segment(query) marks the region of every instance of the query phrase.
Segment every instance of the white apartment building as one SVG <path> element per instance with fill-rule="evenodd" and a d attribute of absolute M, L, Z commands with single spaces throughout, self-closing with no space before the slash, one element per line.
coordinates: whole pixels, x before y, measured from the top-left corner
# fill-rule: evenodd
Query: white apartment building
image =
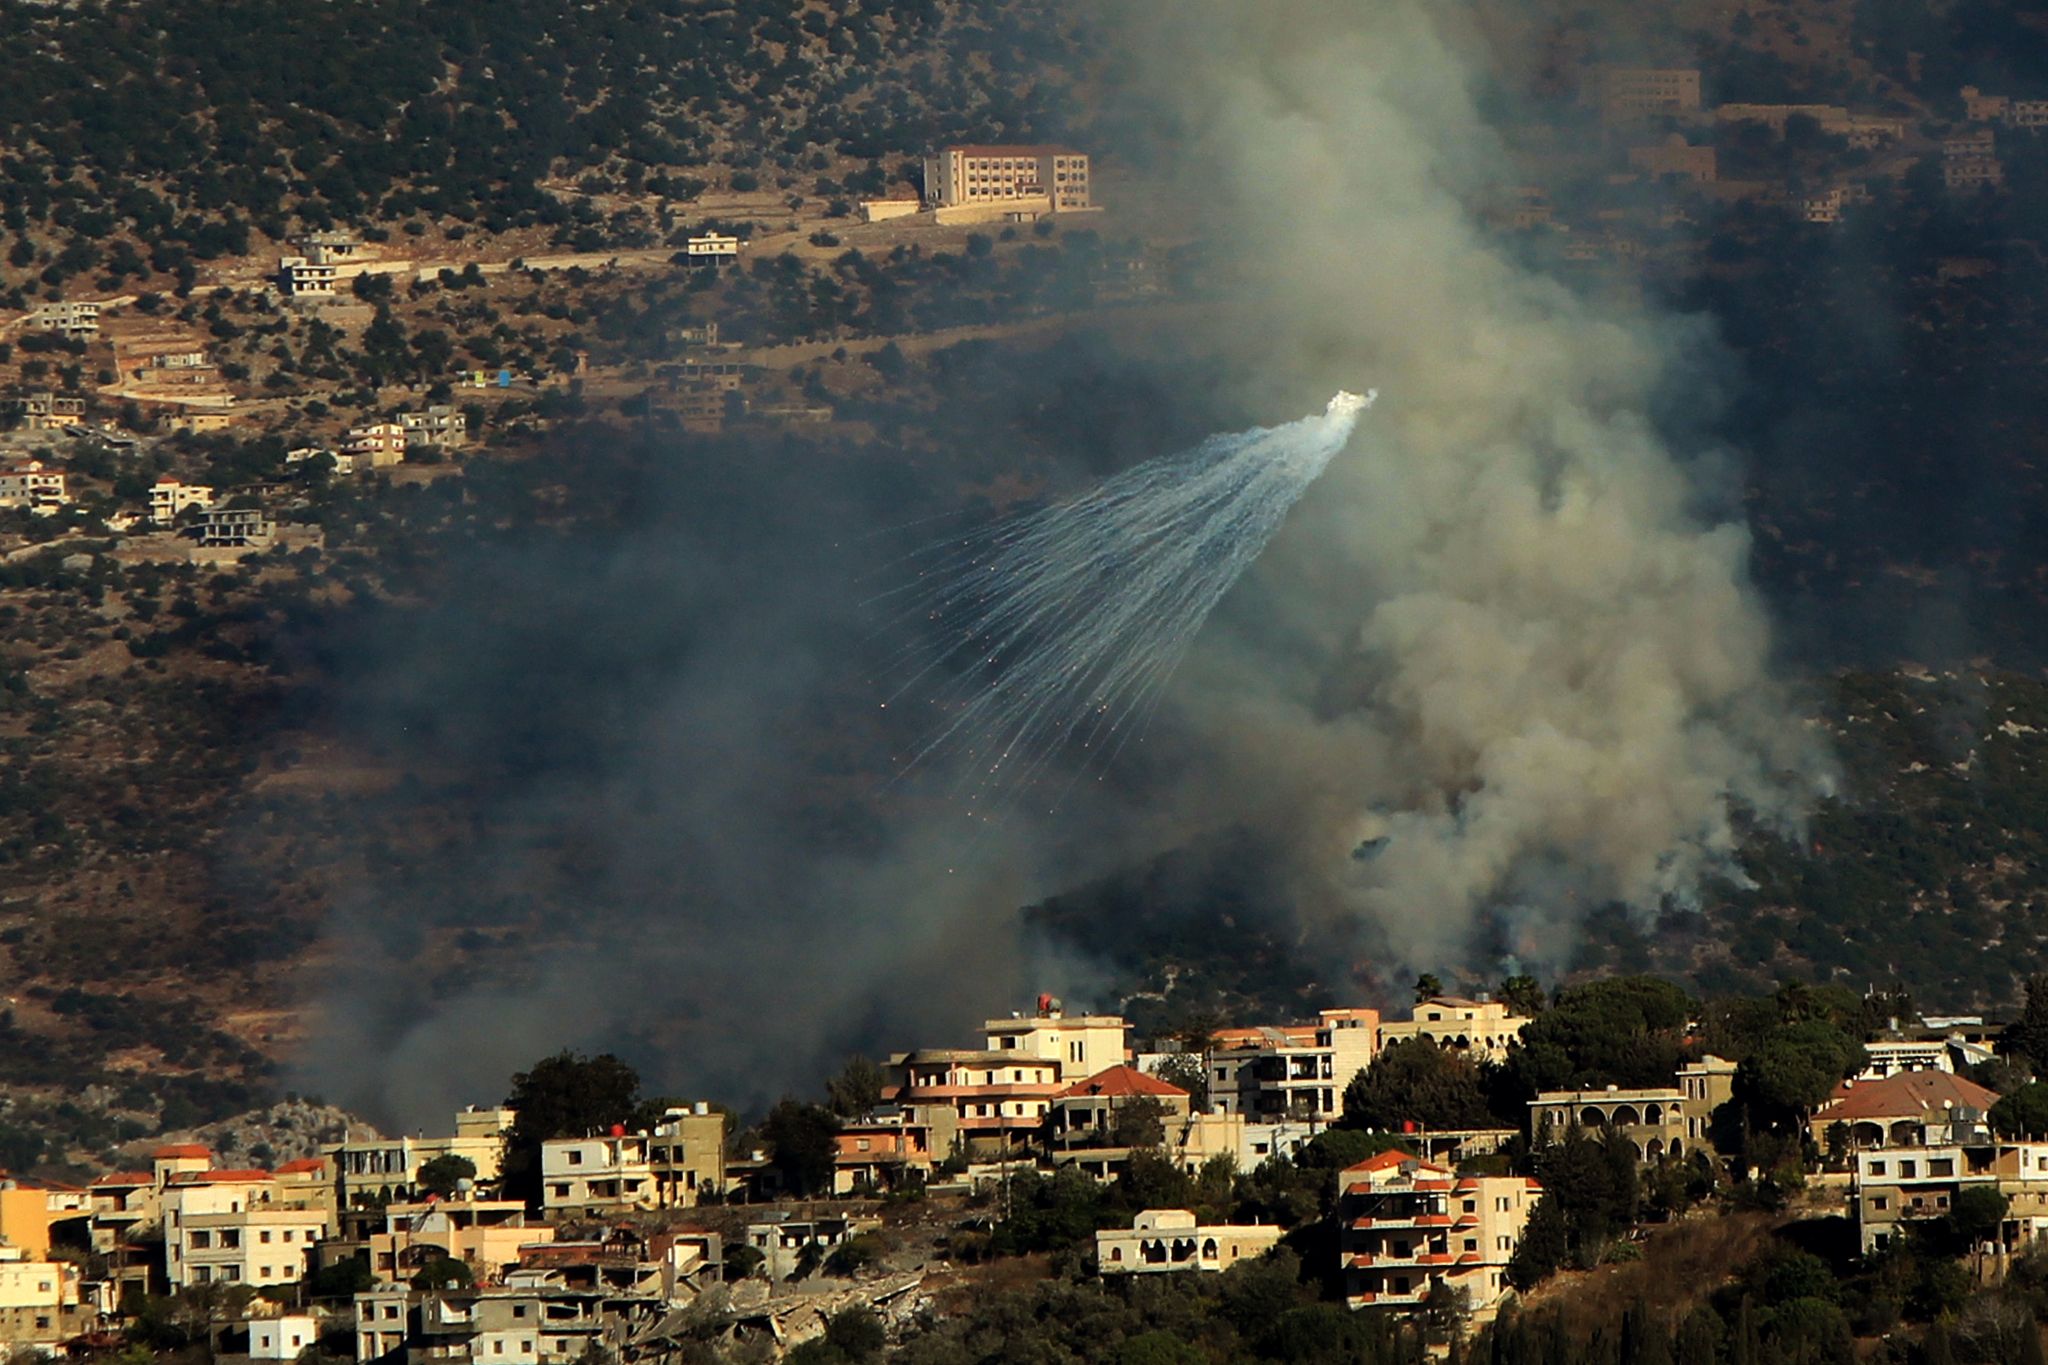
<path fill-rule="evenodd" d="M 545 1141 L 542 1145 L 543 1208 L 550 1214 L 577 1215 L 609 1210 L 692 1207 L 722 1187 L 726 1117 L 700 1102 L 689 1110 L 671 1109 L 651 1132 L 625 1133 Z"/>
<path fill-rule="evenodd" d="M 401 423 L 392 422 L 366 424 L 348 428 L 340 450 L 342 454 L 353 457 L 359 467 L 382 468 L 402 462 L 408 445 L 406 430 Z"/>
<path fill-rule="evenodd" d="M 100 330 L 100 303 L 91 301 L 62 301 L 43 303 L 32 310 L 25 320 L 28 327 L 57 332 L 74 339 L 85 339 L 97 336 Z"/>
<path fill-rule="evenodd" d="M 209 508 L 215 502 L 215 490 L 209 486 L 185 483 L 173 477 L 160 478 L 152 487 L 150 494 L 150 521 L 159 526 L 172 524 L 181 513 L 191 508 Z"/>
<path fill-rule="evenodd" d="M 291 256 L 280 258 L 278 276 L 280 285 L 287 296 L 295 298 L 332 296 L 335 291 L 338 273 L 336 266 L 324 261 L 315 261 L 303 256 Z"/>
<path fill-rule="evenodd" d="M 1369 1067 L 1382 1046 L 1379 1011 L 1362 1008 L 1322 1010 L 1315 1024 L 1219 1030 L 1207 1054 L 1210 1108 L 1221 1113 L 1241 1113 L 1258 1122 L 1331 1122 L 1341 1116 L 1344 1089 L 1359 1072 Z"/>
<path fill-rule="evenodd" d="M 317 1342 L 320 1334 L 318 1320 L 308 1315 L 287 1315 L 274 1318 L 254 1319 L 249 1322 L 249 1355 L 252 1360 L 277 1361 L 296 1361 L 305 1350 Z"/>

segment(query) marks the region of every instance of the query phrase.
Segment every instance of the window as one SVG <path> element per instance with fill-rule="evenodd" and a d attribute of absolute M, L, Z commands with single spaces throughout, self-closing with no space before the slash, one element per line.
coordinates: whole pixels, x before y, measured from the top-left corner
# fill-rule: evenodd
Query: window
<path fill-rule="evenodd" d="M 1889 1201 L 1887 1197 L 1883 1196 L 1875 1196 L 1872 1201 L 1872 1207 L 1874 1211 L 1881 1212 L 1888 1210 L 1889 1205 Z"/>
<path fill-rule="evenodd" d="M 259 1231 L 259 1243 L 264 1244 L 270 1244 L 272 1241 L 272 1232 L 267 1229 Z"/>
<path fill-rule="evenodd" d="M 580 1149 L 569 1149 L 567 1164 L 572 1165 L 583 1165 L 584 1154 Z M 502 1350 L 502 1343 L 498 1343 L 499 1349 Z"/>
<path fill-rule="evenodd" d="M 1955 1175 L 1953 1158 L 1936 1158 L 1929 1160 L 1929 1176 L 1948 1177 Z"/>
<path fill-rule="evenodd" d="M 1917 1162 L 1912 1160 L 1901 1160 L 1900 1165 L 1900 1174 L 1902 1178 L 1915 1178 L 1917 1174 Z"/>
<path fill-rule="evenodd" d="M 1874 1176 L 1884 1176 L 1887 1172 L 1887 1166 L 1884 1160 L 1873 1160 L 1868 1163 L 1869 1173 Z"/>
<path fill-rule="evenodd" d="M 1465 1213 L 1476 1213 L 1477 1205 L 1476 1199 L 1467 1199 L 1462 1202 L 1462 1211 Z"/>
<path fill-rule="evenodd" d="M 529 1305 L 521 1304 L 514 1305 L 512 1315 L 514 1319 L 524 1319 L 527 1315 Z"/>
<path fill-rule="evenodd" d="M 196 1250 L 210 1249 L 211 1245 L 211 1232 L 201 1230 L 192 1232 L 190 1238 L 192 1248 Z"/>

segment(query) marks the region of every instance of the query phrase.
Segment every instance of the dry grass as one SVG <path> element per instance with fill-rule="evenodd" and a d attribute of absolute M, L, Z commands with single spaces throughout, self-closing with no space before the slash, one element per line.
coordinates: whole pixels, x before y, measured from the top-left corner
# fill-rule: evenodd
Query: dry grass
<path fill-rule="evenodd" d="M 1762 1251 L 1785 1217 L 1757 1212 L 1707 1214 L 1668 1226 L 1651 1228 L 1640 1261 L 1602 1266 L 1590 1271 L 1561 1273 L 1526 1298 L 1526 1307 L 1559 1309 L 1578 1329 L 1616 1322 L 1637 1301 L 1645 1302 L 1660 1316 L 1675 1319 L 1690 1311 L 1730 1278 L 1732 1272 Z"/>

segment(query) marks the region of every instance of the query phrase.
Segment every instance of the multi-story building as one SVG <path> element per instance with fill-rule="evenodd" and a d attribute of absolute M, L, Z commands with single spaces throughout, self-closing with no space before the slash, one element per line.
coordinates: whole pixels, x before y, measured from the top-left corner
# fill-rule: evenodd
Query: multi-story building
<path fill-rule="evenodd" d="M 448 405 L 434 405 L 421 412 L 400 413 L 399 422 L 407 446 L 411 448 L 435 447 L 440 448 L 455 448 L 468 444 L 468 417 L 461 409 Z"/>
<path fill-rule="evenodd" d="M 203 548 L 263 548 L 273 544 L 278 523 L 262 508 L 208 508 L 200 512 L 198 524 L 199 542 Z"/>
<path fill-rule="evenodd" d="M 316 261 L 304 256 L 288 256 L 280 259 L 278 273 L 279 284 L 285 294 L 291 298 L 331 297 L 335 291 L 338 273 L 336 265 L 323 260 Z"/>
<path fill-rule="evenodd" d="M 1944 1217 L 1965 1185 L 1998 1186 L 1997 1148 L 1987 1143 L 1978 1145 L 1953 1144 L 1860 1150 L 1856 1155 L 1854 1198 L 1857 1212 L 1861 1249 L 1865 1255 L 1888 1246 L 1906 1222 Z"/>
<path fill-rule="evenodd" d="M 479 1282 L 497 1280 L 507 1268 L 519 1263 L 524 1248 L 554 1241 L 556 1229 L 546 1224 L 530 1225 L 524 1200 L 478 1200 L 466 1191 L 452 1198 L 392 1204 L 384 1209 L 385 1228 L 367 1238 L 370 1269 L 379 1283 L 406 1283 L 424 1266 L 442 1258 L 465 1262 Z"/>
<path fill-rule="evenodd" d="M 1660 143 L 1629 148 L 1628 157 L 1630 167 L 1652 178 L 1670 178 L 1702 184 L 1715 182 L 1717 175 L 1717 158 L 1715 148 L 1710 145 L 1695 146 L 1688 143 L 1682 134 L 1674 133 Z"/>
<path fill-rule="evenodd" d="M 773 1281 L 784 1281 L 797 1274 L 807 1260 L 821 1263 L 825 1256 L 859 1233 L 879 1226 L 879 1220 L 842 1217 L 802 1220 L 785 1218 L 749 1224 L 746 1230 L 746 1244 L 763 1255 L 762 1270 Z"/>
<path fill-rule="evenodd" d="M 1450 996 L 1433 996 L 1417 1003 L 1407 1021 L 1389 1021 L 1380 1025 L 1381 1046 L 1421 1037 L 1434 1042 L 1440 1049 L 1465 1055 L 1475 1060 L 1505 1061 L 1510 1046 L 1520 1039 L 1531 1020 L 1513 1013 L 1507 1005 L 1484 996 L 1474 999 Z"/>
<path fill-rule="evenodd" d="M 1117 1112 L 1140 1098 L 1157 1104 L 1161 1110 L 1162 1138 L 1177 1133 L 1190 1114 L 1190 1095 L 1185 1089 L 1128 1066 L 1120 1064 L 1068 1086 L 1052 1095 L 1047 1128 L 1049 1144 L 1056 1149 L 1119 1147 L 1116 1141 Z"/>
<path fill-rule="evenodd" d="M 453 1136 L 380 1138 L 351 1138 L 322 1150 L 333 1165 L 339 1203 L 345 1208 L 407 1201 L 415 1192 L 420 1168 L 435 1159 L 454 1155 L 470 1162 L 478 1182 L 494 1182 L 499 1176 L 504 1132 L 512 1127 L 517 1115 L 509 1108 L 471 1106 L 455 1114 Z"/>
<path fill-rule="evenodd" d="M 1458 1177 L 1448 1170 L 1396 1151 L 1388 1150 L 1341 1172 L 1340 1245 L 1347 1302 L 1352 1306 L 1419 1307 L 1439 1285 L 1464 1293 L 1469 1310 L 1481 1321 L 1491 1316 L 1509 1288 L 1506 1272 L 1541 1187 L 1531 1179 L 1506 1176 Z"/>
<path fill-rule="evenodd" d="M 1222 1030 L 1213 1036 L 1207 1056 L 1210 1107 L 1222 1112 L 1241 1113 L 1261 1122 L 1331 1122 L 1341 1116 L 1343 1090 L 1358 1073 L 1369 1066 L 1381 1047 L 1382 1027 L 1376 1009 L 1324 1009 L 1315 1023 L 1276 1027 Z"/>
<path fill-rule="evenodd" d="M 1292 1158 L 1326 1126 L 1316 1121 L 1255 1123 L 1242 1113 L 1212 1112 L 1191 1114 L 1168 1133 L 1175 1160 L 1190 1174 L 1196 1174 L 1207 1161 L 1223 1155 L 1231 1158 L 1239 1172 L 1250 1172 L 1271 1157 Z"/>
<path fill-rule="evenodd" d="M 1067 147 L 1020 145 L 959 145 L 948 147 L 924 160 L 924 183 L 927 204 L 939 209 L 973 205 L 1002 205 L 1040 201 L 1053 213 L 1091 207 L 1090 164 L 1088 155 Z"/>
<path fill-rule="evenodd" d="M 1685 1098 L 1684 1114 L 1685 1142 L 1689 1148 L 1697 1149 L 1709 1143 L 1713 1112 L 1733 1099 L 1737 1063 L 1709 1054 L 1697 1061 L 1683 1064 L 1677 1069 L 1676 1078 Z"/>
<path fill-rule="evenodd" d="M 1604 119 L 1614 123 L 1656 115 L 1681 115 L 1697 112 L 1701 106 L 1701 72 L 1695 68 L 1660 68 L 1601 66 L 1594 71 L 1593 98 Z"/>
<path fill-rule="evenodd" d="M 166 1227 L 167 1272 L 172 1288 L 211 1283 L 248 1284 L 260 1289 L 298 1282 L 307 1273 L 309 1256 L 326 1235 L 329 1221 L 325 1211 L 266 1204 L 252 1204 L 226 1211 L 195 1213 L 176 1211 L 176 1227 Z"/>
<path fill-rule="evenodd" d="M 1246 1260 L 1256 1259 L 1277 1245 L 1285 1230 L 1272 1225 L 1200 1225 L 1194 1212 L 1177 1209 L 1147 1209 L 1136 1215 L 1132 1227 L 1100 1230 L 1096 1234 L 1096 1257 L 1100 1274 L 1167 1273 L 1181 1271 L 1220 1272 Z"/>
<path fill-rule="evenodd" d="M 341 447 L 341 452 L 354 458 L 359 467 L 383 468 L 403 461 L 408 444 L 406 431 L 401 423 L 366 423 L 346 430 Z"/>
<path fill-rule="evenodd" d="M 1898 1072 L 1932 1070 L 1953 1072 L 1955 1068 L 1948 1041 L 1940 1037 L 1878 1039 L 1864 1043 L 1867 1063 L 1854 1079 L 1860 1082 L 1879 1081 Z"/>
<path fill-rule="evenodd" d="M 215 500 L 215 490 L 209 486 L 185 483 L 178 479 L 167 476 L 159 479 L 152 487 L 150 494 L 150 520 L 157 525 L 170 525 L 188 508 L 210 508 Z"/>
<path fill-rule="evenodd" d="M 933 1166 L 932 1133 L 928 1124 L 912 1122 L 908 1114 L 899 1108 L 876 1111 L 843 1127 L 835 1138 L 833 1193 L 846 1196 L 864 1188 L 879 1191 L 895 1189 L 925 1180 Z"/>
<path fill-rule="evenodd" d="M 986 1021 L 983 1028 L 988 1052 L 1012 1053 L 1054 1061 L 1060 1079 L 1069 1081 L 1090 1076 L 1126 1062 L 1128 1025 L 1122 1017 L 1113 1015 L 1067 1015 L 1057 1000 L 1040 995 L 1036 1013 Z"/>
<path fill-rule="evenodd" d="M 40 460 L 30 460 L 20 464 L 0 467 L 0 506 L 29 508 L 33 510 L 53 510 L 70 502 L 65 473 L 46 469 Z"/>
<path fill-rule="evenodd" d="M 1034 1142 L 1044 1126 L 1052 1097 L 1061 1087 L 1059 1062 L 1020 1048 L 1005 1050 L 930 1049 L 898 1055 L 890 1061 L 892 1083 L 886 1094 L 915 1122 L 930 1128 L 934 1150 L 947 1155 L 958 1149 L 973 1153 L 1013 1149 Z"/>
<path fill-rule="evenodd" d="M 85 403 L 82 397 L 55 394 L 49 390 L 8 400 L 8 410 L 18 416 L 22 427 L 27 430 L 62 430 L 83 424 Z"/>
<path fill-rule="evenodd" d="M 1594 1137 L 1617 1130 L 1633 1144 L 1644 1161 L 1653 1162 L 1666 1155 L 1682 1156 L 1696 1139 L 1689 1136 L 1686 1092 L 1676 1088 L 1624 1089 L 1611 1086 L 1600 1090 L 1542 1092 L 1529 1103 L 1531 1140 L 1559 1140 L 1575 1125 Z"/>
<path fill-rule="evenodd" d="M 1810 1118 L 1809 1131 L 1816 1144 L 1827 1148 L 1829 1131 L 1837 1124 L 1845 1125 L 1851 1146 L 1862 1149 L 1923 1143 L 1925 1131 L 1934 1127 L 1948 1137 L 1963 1128 L 1981 1128 L 1985 1116 L 1998 1097 L 1995 1092 L 1944 1070 L 1899 1071 L 1879 1081 L 1847 1080 L 1838 1085 L 1829 1098 Z"/>
<path fill-rule="evenodd" d="M 691 1110 L 671 1109 L 652 1131 L 629 1134 L 617 1129 L 609 1135 L 545 1141 L 542 1145 L 543 1207 L 551 1214 L 578 1215 L 610 1210 L 694 1207 L 706 1195 L 722 1190 L 727 1116 L 701 1102 Z"/>
<path fill-rule="evenodd" d="M 28 313 L 24 325 L 40 330 L 56 332 L 73 339 L 88 339 L 99 335 L 101 303 L 92 301 L 63 301 L 43 303 Z"/>
<path fill-rule="evenodd" d="M 358 1360 L 403 1359 L 407 1365 L 563 1365 L 618 1352 L 634 1329 L 653 1323 L 665 1306 L 654 1296 L 619 1295 L 599 1288 L 552 1287 L 480 1287 L 424 1291 L 394 1288 L 369 1291 L 355 1296 Z"/>
<path fill-rule="evenodd" d="M 80 1275 L 77 1265 L 48 1259 L 17 1246 L 0 1246 L 0 1340 L 11 1346 L 54 1346 L 91 1327 L 91 1314 L 82 1301 Z"/>

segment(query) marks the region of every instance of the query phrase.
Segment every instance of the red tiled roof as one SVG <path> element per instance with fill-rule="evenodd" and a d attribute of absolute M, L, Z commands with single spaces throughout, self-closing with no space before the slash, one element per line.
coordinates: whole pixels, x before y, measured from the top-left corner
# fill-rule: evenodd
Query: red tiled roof
<path fill-rule="evenodd" d="M 1416 1157 L 1400 1149 L 1389 1149 L 1344 1169 L 1346 1174 L 1357 1172 L 1376 1172 L 1400 1167 L 1403 1163 L 1414 1163 L 1416 1169 L 1442 1175 L 1450 1174 L 1449 1169 Z"/>
<path fill-rule="evenodd" d="M 151 1154 L 154 1160 L 200 1158 L 212 1159 L 212 1152 L 206 1145 L 195 1144 L 174 1144 L 158 1148 Z"/>
<path fill-rule="evenodd" d="M 309 1157 L 286 1162 L 277 1168 L 276 1174 L 288 1174 L 318 1172 L 326 1169 L 326 1159 L 317 1157 Z"/>
<path fill-rule="evenodd" d="M 150 1172 L 117 1172 L 98 1177 L 92 1183 L 92 1188 L 132 1185 L 144 1185 L 153 1183 L 155 1177 Z"/>
<path fill-rule="evenodd" d="M 1842 1082 L 1815 1115 L 1816 1120 L 1853 1122 L 1858 1120 L 1916 1118 L 1922 1114 L 1944 1108 L 1945 1102 L 1954 1107 L 1987 1111 L 1998 1099 L 1997 1093 L 1951 1073 L 1932 1070 L 1899 1072 L 1879 1081 Z"/>
<path fill-rule="evenodd" d="M 1097 1096 L 1118 1097 L 1146 1096 L 1187 1098 L 1189 1091 L 1128 1066 L 1121 1065 L 1108 1069 L 1056 1092 L 1053 1099 Z"/>
<path fill-rule="evenodd" d="M 184 1184 L 248 1183 L 266 1182 L 273 1179 L 273 1172 L 257 1169 L 218 1169 L 205 1171 L 183 1173 L 173 1176 L 173 1183 Z"/>

